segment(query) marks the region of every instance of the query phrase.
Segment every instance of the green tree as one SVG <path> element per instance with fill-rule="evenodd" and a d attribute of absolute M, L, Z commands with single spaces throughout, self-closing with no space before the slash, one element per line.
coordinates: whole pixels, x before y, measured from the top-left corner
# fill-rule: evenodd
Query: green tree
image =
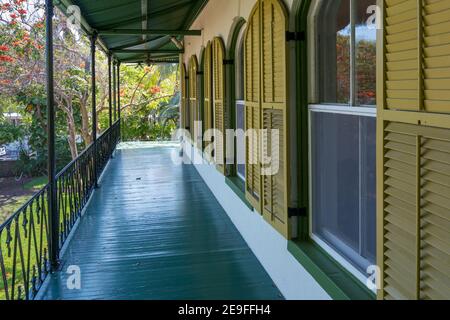
<path fill-rule="evenodd" d="M 30 159 L 39 159 L 38 163 L 45 163 L 46 128 L 45 65 L 45 29 L 44 2 L 40 0 L 4 0 L 0 6 L 0 101 L 14 101 L 15 110 L 23 115 L 25 123 L 23 134 L 29 138 L 34 155 Z M 86 147 L 92 143 L 91 94 L 90 46 L 87 37 L 70 30 L 63 15 L 57 9 L 54 20 L 55 94 L 57 126 L 57 140 L 61 142 L 63 152 L 67 152 L 72 160 L 78 156 L 80 148 Z M 122 67 L 121 92 L 124 137 L 128 140 L 154 140 L 169 139 L 178 121 L 178 95 L 179 82 L 177 78 L 177 65 L 173 64 L 139 67 L 125 65 Z M 99 120 L 97 132 L 101 132 L 109 126 L 107 62 L 106 55 L 98 50 L 96 55 L 97 115 Z"/>
<path fill-rule="evenodd" d="M 174 64 L 143 66 L 123 66 L 123 71 L 121 97 L 122 104 L 123 128 L 123 136 L 125 140 L 142 140 L 146 141 L 159 140 L 169 140 L 173 132 L 177 127 L 178 120 L 179 92 L 178 65 Z"/>

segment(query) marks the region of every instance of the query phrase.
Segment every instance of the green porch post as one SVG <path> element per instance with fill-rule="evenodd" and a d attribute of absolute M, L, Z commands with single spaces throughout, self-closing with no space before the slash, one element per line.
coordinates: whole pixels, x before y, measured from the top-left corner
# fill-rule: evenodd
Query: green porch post
<path fill-rule="evenodd" d="M 116 62 L 117 61 L 113 60 L 113 65 L 112 69 L 113 75 L 113 104 L 114 122 L 118 121 L 117 120 L 117 92 L 116 88 L 117 84 L 116 77 Z"/>
<path fill-rule="evenodd" d="M 50 233 L 48 247 L 49 245 L 49 258 L 52 271 L 56 270 L 58 265 L 59 253 L 59 219 L 57 197 L 56 164 L 55 147 L 55 119 L 54 96 L 54 71 L 53 62 L 54 58 L 53 53 L 53 25 L 52 21 L 54 13 L 52 0 L 45 0 L 46 18 L 46 75 L 47 81 L 46 85 L 47 103 L 47 118 L 48 124 L 47 128 L 48 140 L 48 179 L 49 183 L 48 206 L 48 215 L 49 229 Z"/>
<path fill-rule="evenodd" d="M 98 175 L 97 160 L 98 156 L 97 151 L 97 124 L 96 101 L 96 66 L 95 62 L 96 46 L 97 34 L 93 33 L 90 38 L 91 42 L 91 78 L 92 100 L 92 140 L 94 151 L 93 156 L 94 166 L 94 185 L 96 189 L 98 186 Z"/>
<path fill-rule="evenodd" d="M 112 112 L 113 108 L 112 103 L 112 66 L 111 67 L 112 62 L 112 58 L 111 53 L 108 53 L 108 84 L 109 104 L 109 127 L 112 127 L 113 121 L 113 117 Z"/>
<path fill-rule="evenodd" d="M 121 138 L 121 129 L 122 125 L 121 120 L 121 109 L 120 90 L 120 66 L 121 64 L 118 60 L 117 65 L 117 92 L 118 102 L 118 118 L 120 122 L 119 125 L 119 135 Z"/>

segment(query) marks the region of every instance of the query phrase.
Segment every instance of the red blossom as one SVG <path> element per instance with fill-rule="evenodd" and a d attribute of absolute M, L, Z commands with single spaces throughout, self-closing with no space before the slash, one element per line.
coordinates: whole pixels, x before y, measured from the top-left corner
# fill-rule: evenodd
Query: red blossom
<path fill-rule="evenodd" d="M 18 9 L 17 12 L 21 15 L 26 15 L 27 13 L 28 12 L 24 9 Z"/>
<path fill-rule="evenodd" d="M 158 86 L 153 86 L 150 90 L 150 91 L 152 94 L 156 94 L 161 92 L 161 88 Z"/>
<path fill-rule="evenodd" d="M 9 51 L 9 47 L 4 45 L 0 45 L 0 51 L 5 51 L 3 52 Z"/>
<path fill-rule="evenodd" d="M 18 17 L 19 16 L 14 13 L 12 13 L 11 15 L 10 13 L 10 17 L 13 19 L 17 19 Z"/>
<path fill-rule="evenodd" d="M 0 55 L 0 61 L 5 62 L 12 62 L 15 60 L 12 57 L 4 55 Z"/>

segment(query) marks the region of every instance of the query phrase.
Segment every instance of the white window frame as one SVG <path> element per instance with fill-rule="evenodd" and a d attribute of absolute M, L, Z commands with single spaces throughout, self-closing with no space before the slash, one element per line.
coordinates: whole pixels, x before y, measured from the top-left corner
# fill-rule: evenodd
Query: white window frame
<path fill-rule="evenodd" d="M 313 112 L 318 112 L 370 117 L 377 118 L 377 105 L 363 106 L 354 106 L 354 89 L 351 93 L 350 104 L 328 104 L 320 103 L 319 93 L 320 87 L 318 73 L 318 32 L 315 27 L 319 18 L 319 13 L 321 6 L 326 0 L 312 0 L 308 17 L 308 72 L 309 76 L 308 97 L 308 153 L 309 197 L 309 214 L 309 235 L 311 239 L 323 249 L 343 267 L 365 285 L 369 275 L 362 272 L 358 269 L 341 254 L 339 253 L 319 237 L 314 235 L 313 231 L 312 180 L 312 132 L 311 117 Z M 371 290 L 376 294 L 376 289 Z"/>

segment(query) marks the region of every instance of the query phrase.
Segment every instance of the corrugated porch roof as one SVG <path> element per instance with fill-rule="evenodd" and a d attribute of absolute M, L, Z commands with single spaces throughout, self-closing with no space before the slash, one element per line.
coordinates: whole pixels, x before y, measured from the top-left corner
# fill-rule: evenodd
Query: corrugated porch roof
<path fill-rule="evenodd" d="M 67 15 L 71 15 L 67 8 L 73 5 L 80 7 L 82 29 L 88 34 L 99 33 L 98 43 L 105 52 L 111 51 L 117 60 L 123 62 L 170 61 L 178 61 L 180 49 L 171 39 L 173 37 L 180 41 L 209 0 L 131 0 L 127 1 L 119 0 L 56 0 L 55 5 Z M 156 32 L 145 34 L 132 34 L 143 30 Z M 173 34 L 167 34 L 167 31 L 173 31 Z"/>

